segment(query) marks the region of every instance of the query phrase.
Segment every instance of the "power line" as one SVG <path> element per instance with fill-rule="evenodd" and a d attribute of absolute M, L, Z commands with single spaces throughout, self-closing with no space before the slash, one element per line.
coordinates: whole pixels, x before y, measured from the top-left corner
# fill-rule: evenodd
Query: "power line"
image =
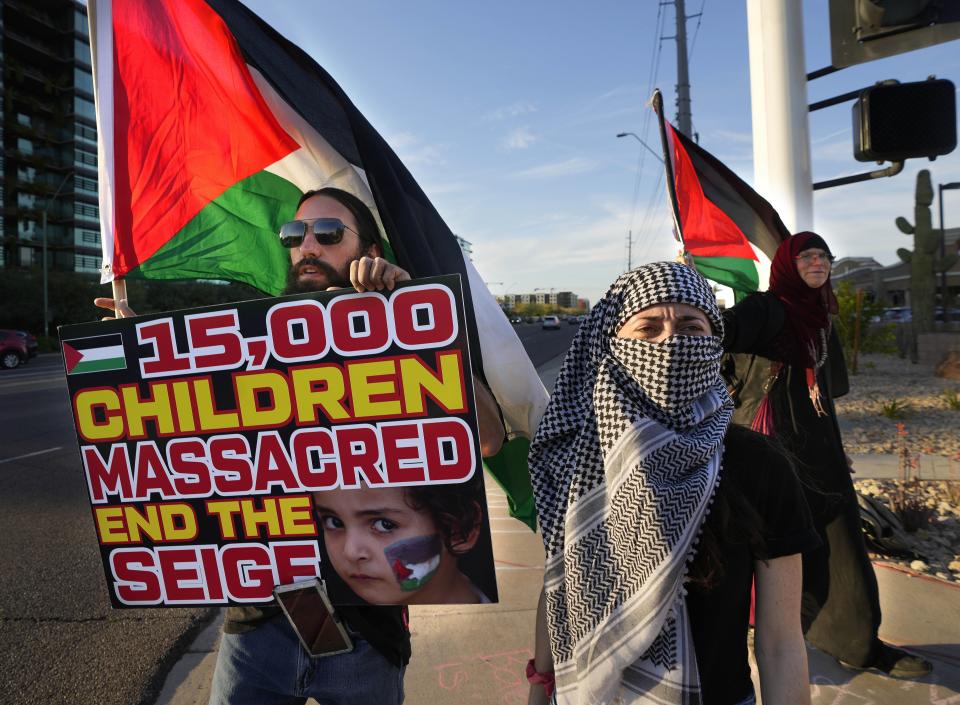
<path fill-rule="evenodd" d="M 646 95 L 651 95 L 659 72 L 660 58 L 662 52 L 663 34 L 663 23 L 665 19 L 662 4 L 658 4 L 657 18 L 654 24 L 654 40 L 652 44 L 652 51 L 647 86 Z M 641 150 L 638 160 L 630 211 L 629 230 L 632 231 L 635 221 L 640 190 L 644 171 L 646 153 Z M 645 110 L 641 132 L 644 142 L 648 136 L 651 110 Z"/>
<path fill-rule="evenodd" d="M 678 70 L 677 85 L 678 129 L 688 135 L 692 132 L 691 124 L 692 120 L 690 105 L 688 67 L 691 52 L 687 50 L 686 29 L 686 22 L 694 17 L 698 19 L 697 26 L 694 30 L 693 43 L 696 41 L 701 23 L 705 0 L 701 0 L 700 11 L 695 15 L 685 15 L 685 0 L 667 0 L 659 2 L 658 17 L 658 49 L 651 75 L 655 76 L 658 72 L 662 43 L 667 39 L 674 39 L 677 43 Z M 654 208 L 654 204 L 663 196 L 659 192 L 665 174 L 660 170 L 655 187 L 650 193 L 639 236 L 643 243 L 643 254 L 638 260 L 648 255 L 655 238 L 650 234 L 648 226 L 653 225 L 658 214 L 666 222 L 667 210 L 663 208 Z M 664 37 L 662 30 L 662 6 L 671 3 L 675 8 L 676 32 L 674 37 Z M 644 122 L 643 135 L 646 139 L 651 111 L 647 111 Z M 652 85 L 648 90 L 652 92 Z"/>
<path fill-rule="evenodd" d="M 662 198 L 661 188 L 664 178 L 664 172 L 661 170 L 648 199 L 644 215 L 644 219 L 641 225 L 638 241 L 638 261 L 645 259 L 657 234 L 655 232 L 651 235 L 649 231 L 654 217 L 658 210 L 654 207 L 658 200 Z M 643 245 L 642 251 L 641 244 Z"/>
<path fill-rule="evenodd" d="M 659 3 L 658 6 L 657 18 L 654 25 L 655 33 L 655 40 L 653 44 L 653 53 L 651 59 L 650 72 L 648 76 L 648 83 L 647 87 L 648 93 L 652 92 L 653 84 L 659 68 L 659 60 L 662 47 L 663 38 L 662 33 L 664 17 L 663 14 L 663 3 Z"/>
<path fill-rule="evenodd" d="M 706 0 L 701 0 L 701 5 L 699 11 L 694 15 L 690 17 L 697 17 L 697 24 L 694 30 L 690 46 L 688 57 L 688 61 L 692 62 L 693 53 L 701 23 Z M 693 134 L 690 136 L 699 144 L 699 134 L 694 125 L 692 129 Z"/>
<path fill-rule="evenodd" d="M 663 169 L 658 169 L 657 178 L 649 195 L 642 222 L 639 229 L 637 243 L 638 261 L 642 260 L 650 248 L 652 239 L 649 233 L 649 226 L 654 212 L 654 205 L 660 193 L 664 177 Z M 651 95 L 658 79 L 660 62 L 664 40 L 663 31 L 666 19 L 663 10 L 664 4 L 659 2 L 653 55 L 651 61 L 651 69 L 649 74 L 646 95 Z M 645 142 L 648 138 L 653 112 L 650 108 L 645 111 L 641 132 L 642 138 Z M 646 152 L 641 149 L 640 164 L 638 171 L 638 177 L 645 160 Z M 634 220 L 631 216 L 631 225 Z"/>
<path fill-rule="evenodd" d="M 701 24 L 703 12 L 706 0 L 702 0 L 700 8 L 697 14 L 692 16 L 697 17 L 697 24 L 694 30 L 692 39 L 690 45 L 689 54 L 689 58 L 692 59 L 693 53 L 695 47 L 699 29 Z"/>

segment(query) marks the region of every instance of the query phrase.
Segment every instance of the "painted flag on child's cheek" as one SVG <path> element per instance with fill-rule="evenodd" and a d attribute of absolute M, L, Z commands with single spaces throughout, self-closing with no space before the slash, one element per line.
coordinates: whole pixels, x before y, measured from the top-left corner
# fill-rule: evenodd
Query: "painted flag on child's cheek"
<path fill-rule="evenodd" d="M 390 545 L 384 550 L 386 558 L 402 591 L 411 591 L 420 589 L 430 581 L 439 567 L 442 548 L 442 541 L 438 533 L 404 539 Z"/>
<path fill-rule="evenodd" d="M 381 226 L 388 257 L 417 277 L 459 273 L 466 296 L 471 355 L 479 378 L 485 380 L 499 404 L 510 440 L 499 459 L 524 455 L 517 450 L 535 431 L 548 397 L 517 336 L 451 232 L 397 156 L 333 80 L 312 58 L 235 0 L 90 0 L 89 7 L 99 141 L 100 212 L 104 260 L 102 282 L 125 277 L 165 279 L 222 279 L 243 282 L 275 296 L 283 291 L 290 262 L 276 235 L 281 224 L 291 219 L 301 193 L 329 185 L 354 193 L 370 207 Z M 493 462 L 498 481 L 507 489 L 514 513 L 533 526 L 535 515 L 524 456 L 520 462 Z"/>

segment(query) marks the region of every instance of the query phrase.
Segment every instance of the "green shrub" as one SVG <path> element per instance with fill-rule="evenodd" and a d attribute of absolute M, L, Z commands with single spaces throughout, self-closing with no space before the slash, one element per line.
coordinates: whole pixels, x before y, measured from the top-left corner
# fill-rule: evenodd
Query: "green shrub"
<path fill-rule="evenodd" d="M 916 478 L 898 483 L 898 487 L 891 499 L 891 508 L 900 520 L 905 530 L 910 534 L 926 528 L 931 524 L 936 513 L 935 509 L 926 505 L 925 496 L 921 482 Z"/>
<path fill-rule="evenodd" d="M 951 410 L 960 411 L 960 389 L 952 388 L 943 391 L 942 395 L 948 406 Z"/>
<path fill-rule="evenodd" d="M 882 301 L 870 300 L 864 297 L 861 310 L 859 353 L 896 353 L 895 324 L 870 321 L 881 320 L 884 308 Z M 844 281 L 836 286 L 835 291 L 839 306 L 839 312 L 833 319 L 842 344 L 847 365 L 852 369 L 854 335 L 856 328 L 856 292 L 850 282 Z"/>
<path fill-rule="evenodd" d="M 884 417 L 891 419 L 901 419 L 906 417 L 909 406 L 907 402 L 894 398 L 881 404 L 881 412 Z"/>

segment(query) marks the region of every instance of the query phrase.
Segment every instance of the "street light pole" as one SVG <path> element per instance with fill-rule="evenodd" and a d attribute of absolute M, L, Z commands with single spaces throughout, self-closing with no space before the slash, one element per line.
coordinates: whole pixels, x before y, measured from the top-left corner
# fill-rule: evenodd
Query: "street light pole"
<path fill-rule="evenodd" d="M 657 159 L 662 165 L 664 162 L 663 158 L 636 134 L 632 132 L 623 132 L 616 135 L 617 138 L 621 138 L 627 136 L 631 136 L 635 139 Z M 628 262 L 627 271 L 631 271 L 632 267 L 632 229 L 628 233 Z"/>
<path fill-rule="evenodd" d="M 945 184 L 938 184 L 939 210 L 939 223 L 941 232 L 940 243 L 941 277 L 941 303 L 944 314 L 944 324 L 949 322 L 948 304 L 949 300 L 947 278 L 947 271 L 945 266 L 946 256 L 946 248 L 945 244 L 946 232 L 944 224 L 943 195 L 943 191 L 960 189 L 960 182 L 953 182 Z"/>
<path fill-rule="evenodd" d="M 49 322 L 48 289 L 48 276 L 47 253 L 48 242 L 47 235 L 47 213 L 46 206 L 42 214 L 42 282 L 43 304 L 43 335 L 46 339 L 49 335 Z"/>
<path fill-rule="evenodd" d="M 43 298 L 43 334 L 45 338 L 49 337 L 49 316 L 48 293 L 48 245 L 47 222 L 48 218 L 47 211 L 50 206 L 58 196 L 70 177 L 74 175 L 74 171 L 70 170 L 63 178 L 53 195 L 47 201 L 42 212 L 42 276 Z"/>
<path fill-rule="evenodd" d="M 617 138 L 621 138 L 627 136 L 631 136 L 635 139 L 645 148 L 663 165 L 663 158 L 636 134 L 632 132 L 621 132 L 616 135 Z"/>

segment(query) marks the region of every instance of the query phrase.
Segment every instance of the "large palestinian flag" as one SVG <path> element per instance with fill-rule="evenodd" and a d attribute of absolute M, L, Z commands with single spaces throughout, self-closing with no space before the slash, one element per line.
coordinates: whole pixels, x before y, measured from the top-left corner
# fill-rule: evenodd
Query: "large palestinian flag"
<path fill-rule="evenodd" d="M 789 232 L 772 206 L 719 160 L 674 128 L 664 117 L 660 108 L 657 113 L 665 143 L 668 175 L 672 175 L 672 194 L 675 220 L 687 253 L 692 256 L 697 269 L 707 278 L 732 288 L 739 296 L 757 290 L 762 284 L 758 264 L 766 271 L 781 241 L 789 236 Z"/>
<path fill-rule="evenodd" d="M 473 362 L 499 402 L 510 434 L 517 437 L 491 465 L 508 491 L 515 513 L 532 524 L 535 513 L 522 447 L 535 430 L 548 396 L 514 331 L 450 231 L 402 163 L 334 81 L 316 62 L 235 0 L 90 0 L 89 5 L 99 143 L 100 211 L 104 257 L 103 282 L 125 277 L 225 279 L 244 282 L 274 296 L 283 290 L 290 259 L 276 237 L 280 224 L 292 218 L 299 195 L 310 189 L 331 185 L 353 193 L 370 206 L 382 227 L 389 252 L 384 253 L 416 277 L 460 273 L 467 296 Z M 520 466 L 505 459 L 523 456 Z"/>

